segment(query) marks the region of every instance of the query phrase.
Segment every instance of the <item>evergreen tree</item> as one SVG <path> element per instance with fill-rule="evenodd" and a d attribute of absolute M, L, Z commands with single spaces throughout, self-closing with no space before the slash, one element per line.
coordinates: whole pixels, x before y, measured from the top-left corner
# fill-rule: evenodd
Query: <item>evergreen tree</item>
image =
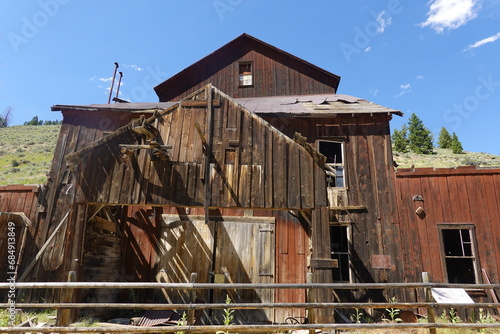
<path fill-rule="evenodd" d="M 395 129 L 393 133 L 392 138 L 394 149 L 394 151 L 402 153 L 407 153 L 408 151 L 407 127 L 404 124 L 401 129 L 402 130 L 399 130 Z"/>
<path fill-rule="evenodd" d="M 23 125 L 39 125 L 39 121 L 38 116 L 34 116 L 31 121 L 23 123 L 25 124 Z"/>
<path fill-rule="evenodd" d="M 458 137 L 454 131 L 451 137 L 451 141 L 450 148 L 452 149 L 452 153 L 456 154 L 460 154 L 463 153 L 463 148 L 461 143 L 458 138 Z"/>
<path fill-rule="evenodd" d="M 442 127 L 438 138 L 438 147 L 444 149 L 450 149 L 452 144 L 452 137 L 445 127 Z"/>
<path fill-rule="evenodd" d="M 433 145 L 433 138 L 430 130 L 425 127 L 423 123 L 418 116 L 414 113 L 411 114 L 408 124 L 408 133 L 409 149 L 414 152 L 420 154 L 432 154 L 434 146 Z"/>

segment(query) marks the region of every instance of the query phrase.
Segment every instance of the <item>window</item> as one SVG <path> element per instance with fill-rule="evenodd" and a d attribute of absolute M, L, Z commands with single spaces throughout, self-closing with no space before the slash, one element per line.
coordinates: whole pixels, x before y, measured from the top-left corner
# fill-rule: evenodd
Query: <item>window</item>
<path fill-rule="evenodd" d="M 332 273 L 334 282 L 350 282 L 350 259 L 349 254 L 350 232 L 350 226 L 340 225 L 332 225 L 330 228 L 331 252 L 331 258 L 338 260 L 338 268 L 334 268 Z"/>
<path fill-rule="evenodd" d="M 442 251 L 444 254 L 445 273 L 449 283 L 456 283 L 473 284 L 478 283 L 478 270 L 476 254 L 476 248 L 473 225 L 453 224 L 438 224 L 440 232 Z"/>
<path fill-rule="evenodd" d="M 240 62 L 239 65 L 239 86 L 252 86 L 253 84 L 253 73 L 252 62 Z"/>
<path fill-rule="evenodd" d="M 327 164 L 329 167 L 327 170 L 327 187 L 340 187 L 342 188 L 346 186 L 345 175 L 344 162 L 343 143 L 334 141 L 327 141 L 320 140 L 318 143 L 318 149 L 320 153 L 326 156 L 327 160 Z"/>

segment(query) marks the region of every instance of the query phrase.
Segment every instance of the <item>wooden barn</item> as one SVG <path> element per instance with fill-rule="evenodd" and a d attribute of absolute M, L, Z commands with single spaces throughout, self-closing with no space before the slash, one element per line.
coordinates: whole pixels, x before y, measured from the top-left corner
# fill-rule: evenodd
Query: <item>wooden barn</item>
<path fill-rule="evenodd" d="M 420 280 L 402 246 L 410 236 L 401 226 L 416 218 L 404 216 L 398 208 L 401 195 L 396 196 L 396 183 L 403 179 L 394 176 L 389 124 L 393 115 L 402 116 L 401 112 L 352 96 L 337 94 L 340 77 L 248 35 L 244 34 L 154 88 L 160 100 L 155 103 L 122 103 L 87 105 L 54 105 L 51 110 L 63 112 L 63 122 L 48 181 L 39 194 L 21 269 L 24 281 L 66 281 L 69 271 L 77 271 L 79 281 L 133 281 L 188 282 L 190 273 L 197 272 L 199 282 L 305 283 L 308 271 L 313 273 L 315 282 L 399 282 Z M 228 291 L 233 302 L 304 302 L 306 291 L 278 290 L 274 292 L 250 291 Z M 399 292 L 362 290 L 342 291 L 317 296 L 317 301 L 383 301 L 395 296 L 400 300 L 412 297 Z M 304 317 L 305 309 L 281 309 L 237 313 L 237 323 L 282 322 L 288 317 Z M 117 291 L 99 291 L 74 297 L 89 301 L 121 300 Z M 184 293 L 153 295 L 142 291 L 139 298 L 176 303 L 187 299 Z M 26 300 L 58 300 L 59 296 L 51 291 L 26 291 Z M 206 302 L 224 302 L 225 296 L 209 292 L 199 298 Z M 220 314 L 202 319 L 205 323 L 221 323 Z M 334 321 L 331 310 L 319 316 L 319 321 Z"/>
<path fill-rule="evenodd" d="M 419 281 L 422 272 L 429 272 L 433 281 L 447 283 L 478 284 L 498 283 L 500 276 L 500 236 L 498 212 L 500 211 L 500 169 L 481 168 L 472 166 L 453 168 L 432 168 L 400 169 L 395 173 L 401 238 L 405 242 L 404 263 L 405 280 L 410 282 Z M 467 292 L 477 301 L 494 301 L 496 297 L 493 292 L 476 289 Z M 408 298 L 414 300 L 417 296 L 411 294 Z"/>

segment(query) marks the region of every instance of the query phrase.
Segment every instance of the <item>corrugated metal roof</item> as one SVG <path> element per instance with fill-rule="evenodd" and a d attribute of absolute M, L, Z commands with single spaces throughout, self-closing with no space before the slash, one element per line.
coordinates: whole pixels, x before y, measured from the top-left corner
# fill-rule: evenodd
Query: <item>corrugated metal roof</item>
<path fill-rule="evenodd" d="M 403 114 L 401 111 L 385 107 L 363 99 L 343 94 L 320 94 L 316 95 L 286 96 L 264 97 L 242 98 L 233 99 L 247 109 L 257 114 L 288 114 L 309 116 L 344 114 L 391 114 L 402 116 Z M 52 107 L 52 111 L 80 110 L 93 111 L 104 110 L 122 112 L 151 112 L 169 108 L 177 102 L 156 102 L 154 103 L 122 103 L 102 104 L 80 105 L 56 105 Z"/>
<path fill-rule="evenodd" d="M 401 111 L 385 107 L 363 99 L 352 96 L 340 94 L 320 94 L 318 95 L 286 96 L 270 97 L 239 98 L 235 100 L 249 110 L 259 114 L 291 114 L 314 115 L 345 114 L 381 114 L 379 113 L 390 114 L 403 115 Z"/>

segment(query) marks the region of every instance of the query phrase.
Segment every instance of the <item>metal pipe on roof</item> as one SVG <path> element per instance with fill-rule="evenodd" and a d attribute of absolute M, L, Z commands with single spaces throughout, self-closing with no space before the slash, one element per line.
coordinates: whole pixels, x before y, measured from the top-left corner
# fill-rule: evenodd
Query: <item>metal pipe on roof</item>
<path fill-rule="evenodd" d="M 115 79 L 117 70 L 119 66 L 120 65 L 116 62 L 114 62 L 115 66 L 114 72 L 111 85 L 109 94 L 108 101 L 107 103 L 109 104 L 111 100 L 112 92 L 113 92 L 114 84 Z"/>
<path fill-rule="evenodd" d="M 121 81 L 123 76 L 123 72 L 120 71 L 119 73 L 120 77 L 119 75 L 119 80 L 116 93 L 115 98 L 116 99 L 118 99 L 120 87 L 121 85 Z"/>

